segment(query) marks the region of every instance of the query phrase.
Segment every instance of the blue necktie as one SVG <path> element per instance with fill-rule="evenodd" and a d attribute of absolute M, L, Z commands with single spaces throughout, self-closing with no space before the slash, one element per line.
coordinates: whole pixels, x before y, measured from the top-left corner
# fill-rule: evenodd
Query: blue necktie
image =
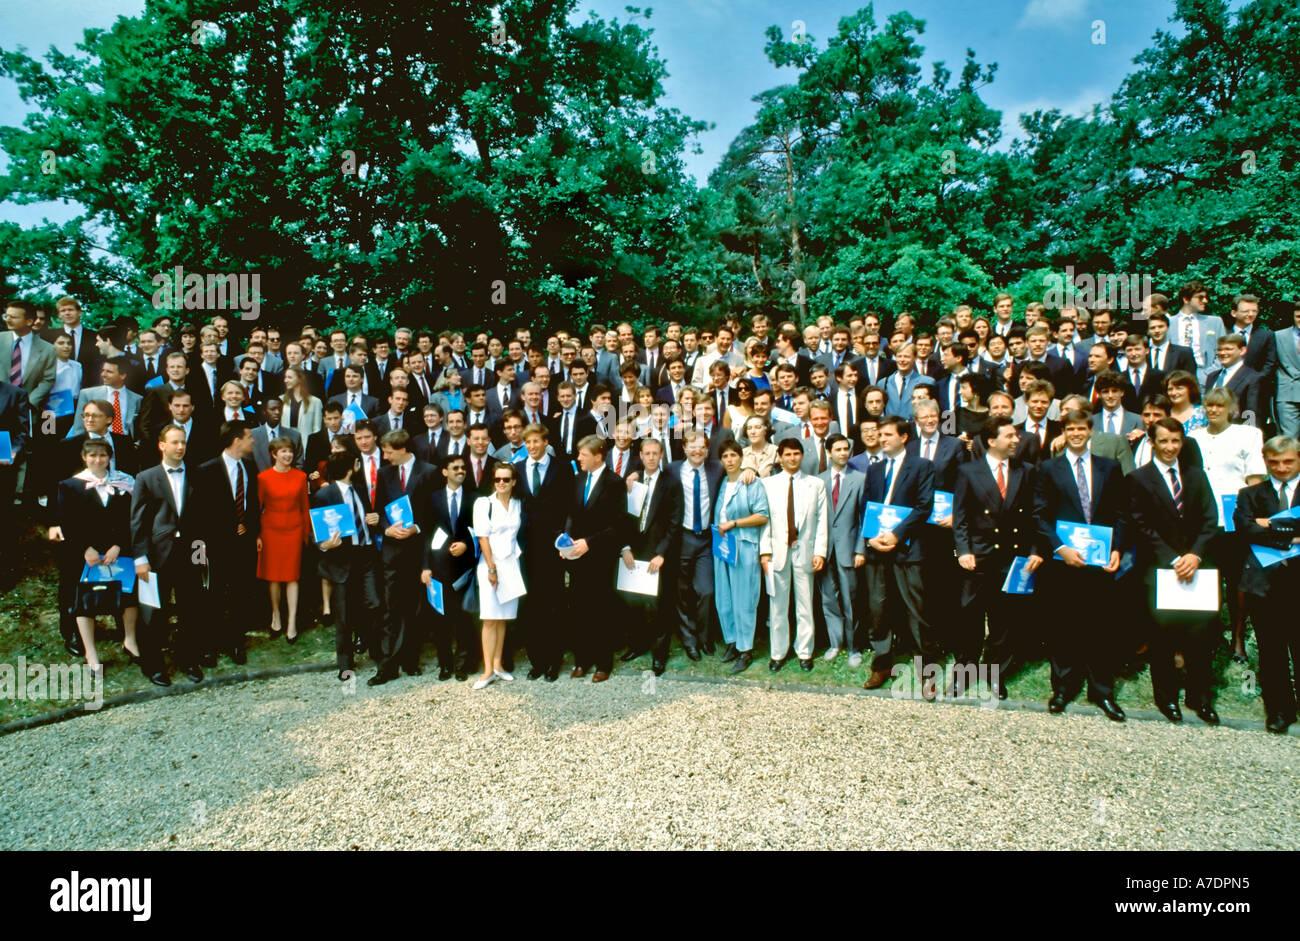
<path fill-rule="evenodd" d="M 699 535 L 703 532 L 701 523 L 702 513 L 702 497 L 701 492 L 700 469 L 696 468 L 694 471 L 693 494 L 693 516 L 694 534 Z"/>
<path fill-rule="evenodd" d="M 592 482 L 592 476 L 590 472 L 586 476 L 586 480 L 584 486 L 584 490 L 583 503 L 586 504 L 588 500 Z"/>
<path fill-rule="evenodd" d="M 882 496 L 882 500 L 887 500 L 889 495 L 890 487 L 894 470 L 894 464 L 893 459 L 888 459 L 886 472 L 884 480 L 884 491 Z"/>
<path fill-rule="evenodd" d="M 458 520 L 459 510 L 459 495 L 457 491 L 452 495 L 449 507 L 449 522 L 454 533 Z"/>

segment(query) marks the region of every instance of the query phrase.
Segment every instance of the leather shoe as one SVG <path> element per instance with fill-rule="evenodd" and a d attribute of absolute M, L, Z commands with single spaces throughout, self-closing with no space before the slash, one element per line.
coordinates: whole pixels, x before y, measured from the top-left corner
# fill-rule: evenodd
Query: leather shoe
<path fill-rule="evenodd" d="M 417 665 L 416 667 L 406 668 L 405 672 L 410 676 L 419 676 L 423 674 L 422 668 Z"/>
<path fill-rule="evenodd" d="M 1157 703 L 1158 710 L 1170 721 L 1174 723 L 1178 723 L 1182 721 L 1183 717 L 1177 702 L 1170 702 L 1168 703 Z"/>
<path fill-rule="evenodd" d="M 1286 717 L 1274 714 L 1268 717 L 1266 724 L 1266 728 L 1268 732 L 1276 734 L 1286 734 L 1289 728 L 1290 722 Z"/>
<path fill-rule="evenodd" d="M 1048 711 L 1052 714 L 1060 714 L 1064 712 L 1069 702 L 1064 695 L 1060 693 L 1055 693 L 1048 702 Z"/>
<path fill-rule="evenodd" d="M 811 672 L 813 669 L 813 662 L 811 658 L 800 658 L 800 667 L 803 672 Z"/>
<path fill-rule="evenodd" d="M 163 672 L 158 672 L 149 676 L 149 680 L 153 685 L 161 687 L 168 687 L 172 685 L 169 677 Z"/>
<path fill-rule="evenodd" d="M 367 680 L 367 685 L 373 687 L 383 685 L 396 678 L 396 674 L 391 674 L 381 670 Z"/>
<path fill-rule="evenodd" d="M 734 644 L 728 644 L 726 649 L 720 659 L 720 662 L 724 663 L 728 663 L 737 659 L 741 655 Z"/>
<path fill-rule="evenodd" d="M 440 668 L 438 675 L 438 681 L 446 681 L 452 678 L 453 674 L 451 670 L 444 668 Z"/>
<path fill-rule="evenodd" d="M 872 690 L 879 689 L 887 683 L 891 676 L 890 671 L 876 670 L 872 670 L 869 678 L 863 685 L 863 689 Z"/>
<path fill-rule="evenodd" d="M 83 657 L 85 654 L 84 646 L 78 635 L 74 635 L 67 640 L 64 645 L 68 653 L 76 657 Z"/>
<path fill-rule="evenodd" d="M 456 680 L 460 682 L 466 681 L 468 677 L 468 671 L 464 668 L 460 668 L 455 671 L 454 675 Z"/>
<path fill-rule="evenodd" d="M 687 647 L 685 650 L 686 656 L 691 660 L 697 662 L 701 660 L 702 656 L 699 650 L 693 647 Z"/>
<path fill-rule="evenodd" d="M 544 676 L 547 682 L 554 682 L 558 680 L 559 672 L 559 667 L 552 667 L 545 672 Z"/>
<path fill-rule="evenodd" d="M 770 659 L 769 664 L 769 671 L 773 673 L 778 672 L 785 664 L 785 659 Z"/>
<path fill-rule="evenodd" d="M 203 681 L 204 677 L 203 671 L 196 665 L 192 665 L 184 670 L 186 677 L 194 683 L 199 683 Z"/>
<path fill-rule="evenodd" d="M 584 678 L 587 674 L 586 668 L 581 666 L 575 666 L 571 673 L 571 678 L 578 679 Z"/>
<path fill-rule="evenodd" d="M 542 677 L 545 671 L 541 667 L 533 666 L 528 672 L 527 677 L 529 680 L 534 681 Z"/>
<path fill-rule="evenodd" d="M 745 671 L 752 664 L 752 654 L 749 650 L 744 652 L 739 652 L 731 668 L 730 672 L 731 676 Z"/>
<path fill-rule="evenodd" d="M 643 655 L 643 652 L 630 647 L 620 658 L 621 662 L 627 663 L 636 659 Z"/>
<path fill-rule="evenodd" d="M 1126 720 L 1126 715 L 1113 699 L 1106 698 L 1099 701 L 1096 704 L 1107 718 L 1113 721 L 1122 722 Z M 1178 713 L 1181 719 L 1181 712 Z M 1177 710 L 1176 704 L 1174 709 Z"/>
<path fill-rule="evenodd" d="M 245 648 L 241 647 L 232 648 L 230 655 L 231 660 L 238 665 L 245 665 L 247 662 L 247 656 Z"/>
<path fill-rule="evenodd" d="M 701 645 L 701 649 L 704 654 L 711 655 L 715 654 L 715 646 L 713 640 L 707 640 Z"/>
<path fill-rule="evenodd" d="M 1196 714 L 1204 723 L 1211 725 L 1219 725 L 1220 719 L 1211 702 L 1208 698 L 1203 698 L 1195 708 Z M 1192 703 L 1188 703 L 1189 708 Z"/>
<path fill-rule="evenodd" d="M 652 671 L 655 676 L 660 676 L 666 671 L 666 664 L 663 660 L 655 659 L 652 662 Z"/>
<path fill-rule="evenodd" d="M 592 676 L 592 683 L 600 683 L 605 681 L 611 676 L 608 672 L 597 670 Z"/>
<path fill-rule="evenodd" d="M 1002 683 L 1000 682 L 995 684 L 996 694 L 999 701 L 1006 701 L 1008 698 L 1008 694 L 1007 687 Z"/>

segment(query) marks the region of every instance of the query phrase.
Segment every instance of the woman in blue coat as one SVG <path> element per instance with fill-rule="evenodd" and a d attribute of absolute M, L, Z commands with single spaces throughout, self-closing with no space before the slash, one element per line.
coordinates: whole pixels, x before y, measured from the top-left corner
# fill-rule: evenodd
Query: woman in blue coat
<path fill-rule="evenodd" d="M 733 533 L 736 541 L 736 557 L 733 565 L 714 557 L 715 600 L 723 637 L 728 645 L 722 662 L 734 661 L 731 674 L 742 672 L 751 665 L 761 576 L 758 554 L 760 533 L 768 518 L 768 504 L 765 489 L 756 478 L 745 484 L 740 478 L 753 476 L 742 469 L 743 450 L 735 440 L 727 440 L 720 448 L 719 458 L 726 475 L 715 503 L 714 522 L 723 533 Z"/>

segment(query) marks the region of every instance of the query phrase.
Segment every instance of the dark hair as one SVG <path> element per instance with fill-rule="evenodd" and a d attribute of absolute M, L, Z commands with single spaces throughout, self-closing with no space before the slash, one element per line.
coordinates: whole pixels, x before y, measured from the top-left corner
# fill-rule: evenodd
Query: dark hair
<path fill-rule="evenodd" d="M 237 419 L 223 422 L 219 430 L 218 439 L 219 450 L 224 450 L 235 442 L 241 440 L 248 430 L 248 425 L 245 421 Z"/>
<path fill-rule="evenodd" d="M 1149 438 L 1154 442 L 1156 435 L 1156 429 L 1162 428 L 1168 431 L 1175 432 L 1182 438 L 1185 437 L 1185 430 L 1182 422 L 1170 416 L 1166 416 L 1154 422 L 1148 431 Z"/>
<path fill-rule="evenodd" d="M 799 438 L 795 437 L 787 437 L 778 442 L 778 455 L 783 453 L 788 450 L 793 449 L 803 452 L 802 444 Z"/>
<path fill-rule="evenodd" d="M 1162 410 L 1168 415 L 1172 413 L 1172 402 L 1166 395 L 1159 393 L 1150 393 L 1142 400 L 1139 411 L 1144 410 L 1148 407 L 1153 407 Z"/>
<path fill-rule="evenodd" d="M 896 433 L 905 438 L 910 437 L 910 424 L 907 419 L 897 415 L 890 415 L 882 418 L 878 423 L 878 427 L 882 429 L 887 426 L 893 427 Z"/>
<path fill-rule="evenodd" d="M 6 302 L 6 309 L 11 308 L 16 308 L 22 310 L 25 320 L 31 321 L 36 319 L 36 309 L 35 305 L 27 301 L 14 299 Z"/>
<path fill-rule="evenodd" d="M 986 420 L 980 428 L 979 436 L 987 449 L 990 442 L 999 435 L 1001 428 L 1014 423 L 1009 416 L 992 416 Z"/>
<path fill-rule="evenodd" d="M 825 449 L 829 452 L 833 446 L 841 441 L 849 442 L 849 440 L 844 434 L 838 433 L 827 436 L 825 443 Z"/>
<path fill-rule="evenodd" d="M 1084 423 L 1091 429 L 1092 416 L 1091 412 L 1085 409 L 1072 409 L 1061 415 L 1061 423 L 1063 428 L 1072 423 Z"/>
<path fill-rule="evenodd" d="M 723 453 L 734 452 L 743 457 L 743 447 L 733 438 L 724 441 L 718 450 L 719 458 Z M 656 439 L 645 439 L 650 440 L 658 441 Z"/>
<path fill-rule="evenodd" d="M 356 456 L 346 453 L 334 453 L 327 456 L 325 463 L 325 477 L 327 481 L 335 481 L 343 479 L 351 471 L 355 469 Z"/>

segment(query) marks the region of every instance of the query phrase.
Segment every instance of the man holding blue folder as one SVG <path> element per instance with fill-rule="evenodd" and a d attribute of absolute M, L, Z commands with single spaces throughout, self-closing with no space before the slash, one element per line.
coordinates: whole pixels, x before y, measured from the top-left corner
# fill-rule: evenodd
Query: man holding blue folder
<path fill-rule="evenodd" d="M 1075 408 L 1063 416 L 1066 451 L 1041 465 L 1036 485 L 1035 512 L 1040 538 L 1053 553 L 1052 560 L 1043 570 L 1041 583 L 1047 596 L 1065 600 L 1053 610 L 1053 634 L 1049 642 L 1053 694 L 1048 704 L 1049 713 L 1060 714 L 1088 681 L 1088 697 L 1111 721 L 1125 721 L 1125 715 L 1114 699 L 1114 676 L 1119 640 L 1113 627 L 1124 620 L 1096 614 L 1111 611 L 1115 586 L 1113 574 L 1119 571 L 1121 552 L 1128 544 L 1128 494 L 1119 462 L 1092 454 L 1089 445 L 1093 429 L 1091 413 Z M 1080 549 L 1065 543 L 1058 531 L 1058 522 L 1109 530 L 1110 548 L 1105 565 L 1089 565 Z"/>
<path fill-rule="evenodd" d="M 331 602 L 335 610 L 336 656 L 339 680 L 348 680 L 354 668 L 354 636 L 369 641 L 372 658 L 378 659 L 378 644 L 370 625 L 379 609 L 376 581 L 378 558 L 372 534 L 364 519 L 371 511 L 365 486 L 353 486 L 353 477 L 360 463 L 348 453 L 333 454 L 326 460 L 325 477 L 328 482 L 310 498 L 314 523 L 318 511 L 332 507 L 350 522 L 326 540 L 316 542 L 321 552 L 317 572 L 332 585 Z M 346 529 L 349 535 L 340 535 Z"/>

